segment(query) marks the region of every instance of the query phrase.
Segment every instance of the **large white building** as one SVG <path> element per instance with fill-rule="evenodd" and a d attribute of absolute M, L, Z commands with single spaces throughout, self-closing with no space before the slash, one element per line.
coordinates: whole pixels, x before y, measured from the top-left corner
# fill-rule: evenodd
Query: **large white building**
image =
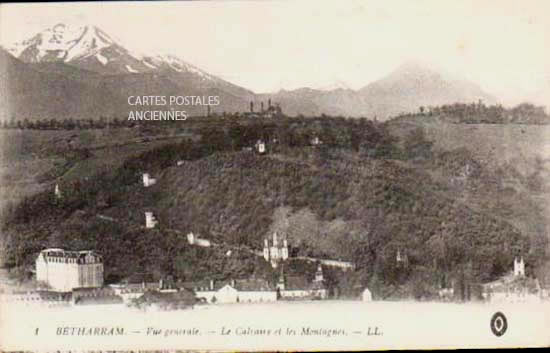
<path fill-rule="evenodd" d="M 94 288 L 103 286 L 103 258 L 93 251 L 68 251 L 56 248 L 42 250 L 36 260 L 36 280 L 48 285 L 51 290 L 62 292 L 69 292 L 76 288 Z"/>

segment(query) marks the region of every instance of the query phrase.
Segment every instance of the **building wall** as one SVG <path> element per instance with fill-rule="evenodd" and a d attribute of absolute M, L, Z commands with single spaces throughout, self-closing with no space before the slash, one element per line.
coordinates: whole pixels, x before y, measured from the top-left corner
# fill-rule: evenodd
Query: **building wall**
<path fill-rule="evenodd" d="M 362 293 L 362 300 L 365 301 L 372 301 L 372 294 L 369 289 L 365 289 Z"/>
<path fill-rule="evenodd" d="M 272 302 L 277 300 L 277 292 L 273 290 L 274 291 L 239 291 L 228 285 L 227 285 L 215 291 L 196 291 L 196 297 L 205 299 L 208 303 L 213 303 L 213 298 L 216 297 L 215 303 L 226 303 L 249 302 Z"/>
<path fill-rule="evenodd" d="M 103 264 L 99 263 L 93 263 L 89 264 L 82 264 L 78 266 L 78 276 L 79 274 L 78 287 L 76 288 L 88 288 L 101 287 L 103 284 Z"/>
<path fill-rule="evenodd" d="M 297 298 L 318 297 L 324 299 L 328 298 L 328 293 L 326 289 L 294 289 L 292 290 L 282 290 L 281 289 L 280 294 L 282 298 Z"/>
<path fill-rule="evenodd" d="M 50 286 L 52 290 L 64 292 L 68 292 L 75 288 L 86 288 L 101 287 L 103 284 L 103 264 L 92 259 L 87 259 L 87 261 L 95 261 L 90 263 L 79 264 L 76 259 L 59 257 L 49 257 L 46 259 L 41 253 L 36 261 L 36 279 L 46 283 Z"/>
<path fill-rule="evenodd" d="M 226 285 L 218 290 L 215 295 L 216 299 L 216 302 L 221 303 L 233 303 L 237 302 L 237 297 L 238 299 L 239 294 L 237 290 L 230 286 Z"/>
<path fill-rule="evenodd" d="M 273 302 L 277 300 L 277 291 L 242 291 L 238 293 L 239 302 Z"/>
<path fill-rule="evenodd" d="M 310 295 L 309 291 L 304 289 L 298 289 L 294 290 L 281 290 L 280 293 L 281 297 L 284 298 L 295 298 L 306 297 Z"/>
<path fill-rule="evenodd" d="M 77 262 L 71 263 L 64 262 L 64 258 L 52 258 L 47 261 L 41 256 L 37 262 L 36 266 L 37 274 L 37 280 L 47 283 L 53 290 L 62 291 L 70 291 L 74 288 L 78 287 L 79 282 L 78 267 Z"/>

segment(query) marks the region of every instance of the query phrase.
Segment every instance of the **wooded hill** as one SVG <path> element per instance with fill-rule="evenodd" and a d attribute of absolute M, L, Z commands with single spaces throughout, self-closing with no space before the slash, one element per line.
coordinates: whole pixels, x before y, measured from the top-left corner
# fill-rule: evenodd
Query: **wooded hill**
<path fill-rule="evenodd" d="M 60 184 L 64 197 L 56 201 L 51 190 L 29 197 L 5 214 L 2 231 L 7 241 L 7 267 L 32 266 L 37 252 L 46 247 L 62 247 L 70 249 L 95 249 L 104 255 L 106 280 L 110 282 L 141 273 L 151 273 L 157 278 L 168 275 L 184 280 L 276 275 L 263 260 L 245 251 L 235 251 L 227 257 L 227 250 L 239 246 L 260 250 L 265 237 L 281 224 L 288 224 L 292 254 L 351 260 L 358 266 L 356 272 L 344 274 L 327 271 L 331 282 L 341 294 L 351 293 L 356 286 L 372 285 L 378 293 L 389 293 L 398 286 L 410 289 L 407 295 L 429 296 L 442 278 L 465 273 L 471 282 L 489 281 L 508 271 L 515 255 L 523 254 L 529 266 L 542 261 L 543 254 L 529 252 L 530 240 L 505 220 L 482 210 L 475 210 L 455 197 L 449 187 L 415 165 L 420 158 L 445 163 L 446 156 L 436 151 L 420 131 L 400 141 L 391 136 L 384 125 L 363 120 L 325 119 L 290 119 L 276 123 L 232 121 L 200 129 L 201 142 L 185 141 L 155 148 L 125 160 L 121 167 L 97 175 L 85 182 Z M 189 246 L 184 235 L 191 231 L 224 246 L 208 249 Z M 268 153 L 263 155 L 241 150 L 260 138 L 268 142 Z M 152 211 L 160 222 L 157 229 L 144 230 L 144 211 Z M 140 181 L 142 172 L 149 172 L 158 182 L 145 189 Z M 406 269 L 396 265 L 397 250 L 408 255 L 409 264 Z M 311 146 L 310 139 L 316 135 L 322 139 L 323 145 Z M 295 271 L 307 272 L 304 265 L 293 265 Z M 112 219 L 98 218 L 98 213 Z"/>

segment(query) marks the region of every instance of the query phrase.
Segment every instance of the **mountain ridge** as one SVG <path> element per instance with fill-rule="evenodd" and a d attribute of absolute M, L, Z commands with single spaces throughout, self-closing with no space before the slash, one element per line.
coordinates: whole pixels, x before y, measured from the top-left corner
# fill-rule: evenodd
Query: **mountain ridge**
<path fill-rule="evenodd" d="M 14 45 L 5 47 L 8 53 L 37 71 L 59 74 L 77 82 L 92 81 L 90 85 L 111 91 L 116 106 L 108 109 L 97 108 L 104 116 L 123 116 L 130 108 L 123 98 L 138 93 L 145 95 L 205 95 L 211 92 L 219 92 L 221 105 L 212 108 L 212 112 L 246 112 L 251 101 L 257 103 L 269 100 L 279 103 L 286 115 L 319 116 L 323 114 L 339 116 L 378 118 L 384 120 L 401 113 L 417 111 L 420 106 L 431 106 L 461 102 L 470 103 L 481 99 L 487 103 L 496 103 L 496 99 L 485 92 L 475 83 L 448 77 L 419 63 L 407 62 L 379 80 L 370 83 L 357 90 L 349 89 L 341 82 L 327 89 L 301 88 L 270 93 L 257 94 L 252 91 L 217 77 L 173 55 L 167 54 L 142 54 L 127 49 L 117 40 L 96 26 L 90 25 L 71 26 L 60 23 Z M 7 114 L 16 116 L 29 115 L 29 109 L 24 107 Z M 189 113 L 203 115 L 207 107 L 189 107 Z M 40 97 L 43 93 L 33 92 L 32 87 L 39 84 L 30 82 L 26 85 L 32 88 L 26 95 Z M 96 117 L 89 111 L 76 112 L 76 116 Z M 53 115 L 34 110 L 33 114 L 49 118 Z M 45 110 L 63 114 L 63 109 L 49 108 Z"/>

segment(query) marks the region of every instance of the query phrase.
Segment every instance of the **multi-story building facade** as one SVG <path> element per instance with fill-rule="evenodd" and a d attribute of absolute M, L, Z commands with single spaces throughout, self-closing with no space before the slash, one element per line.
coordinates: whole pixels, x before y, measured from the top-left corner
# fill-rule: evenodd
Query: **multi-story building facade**
<path fill-rule="evenodd" d="M 76 288 L 95 288 L 103 286 L 103 258 L 93 251 L 67 251 L 62 249 L 52 248 L 43 250 L 36 259 L 36 280 L 48 285 L 50 290 L 62 292 L 69 292 Z"/>

